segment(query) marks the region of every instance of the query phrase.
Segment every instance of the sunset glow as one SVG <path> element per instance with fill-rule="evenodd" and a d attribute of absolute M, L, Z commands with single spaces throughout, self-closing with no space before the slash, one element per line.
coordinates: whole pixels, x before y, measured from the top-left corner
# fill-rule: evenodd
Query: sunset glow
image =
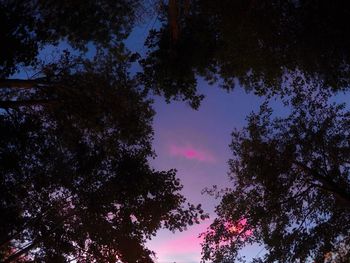
<path fill-rule="evenodd" d="M 209 151 L 193 147 L 194 146 L 188 145 L 179 145 L 171 144 L 169 148 L 169 153 L 171 156 L 180 157 L 191 160 L 195 160 L 203 162 L 207 162 L 211 163 L 215 162 L 215 158 L 214 157 Z"/>

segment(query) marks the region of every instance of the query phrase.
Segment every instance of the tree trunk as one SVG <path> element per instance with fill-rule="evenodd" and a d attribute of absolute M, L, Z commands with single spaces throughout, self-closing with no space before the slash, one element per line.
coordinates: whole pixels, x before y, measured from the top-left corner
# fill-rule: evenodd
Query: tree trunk
<path fill-rule="evenodd" d="M 168 9 L 168 20 L 172 39 L 175 43 L 178 39 L 179 33 L 178 16 L 179 12 L 178 11 L 179 6 L 178 8 L 177 0 L 169 0 Z"/>
<path fill-rule="evenodd" d="M 0 88 L 18 88 L 29 89 L 41 86 L 46 84 L 42 78 L 38 78 L 38 79 L 29 80 L 19 79 L 0 79 Z"/>

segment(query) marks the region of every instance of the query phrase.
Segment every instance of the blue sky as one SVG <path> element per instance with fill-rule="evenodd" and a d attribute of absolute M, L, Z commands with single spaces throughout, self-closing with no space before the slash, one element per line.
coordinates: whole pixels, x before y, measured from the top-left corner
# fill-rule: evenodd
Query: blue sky
<path fill-rule="evenodd" d="M 158 255 L 158 262 L 199 262 L 201 253 L 199 234 L 208 226 L 215 216 L 214 208 L 219 201 L 210 196 L 201 193 L 204 188 L 216 185 L 223 188 L 232 186 L 228 180 L 228 161 L 231 155 L 229 148 L 231 139 L 230 135 L 234 128 L 239 128 L 244 125 L 246 116 L 253 110 L 258 110 L 259 106 L 263 100 L 240 89 L 236 89 L 234 92 L 228 93 L 215 86 L 209 86 L 203 82 L 199 82 L 199 89 L 206 97 L 198 111 L 192 109 L 185 102 L 173 102 L 167 105 L 162 98 L 156 98 L 155 103 L 156 116 L 154 122 L 155 137 L 154 142 L 154 147 L 158 157 L 151 162 L 156 169 L 165 170 L 173 168 L 178 170 L 177 174 L 184 186 L 183 193 L 191 202 L 201 203 L 206 212 L 210 213 L 210 219 L 199 225 L 191 227 L 185 232 L 172 234 L 174 233 L 164 230 L 159 231 L 158 235 L 148 244 Z M 176 154 L 171 150 L 174 145 L 181 149 L 189 149 L 201 153 L 211 158 L 199 158 L 180 153 Z M 254 256 L 259 252 L 260 248 L 250 247 L 241 253 L 247 257 Z"/>
<path fill-rule="evenodd" d="M 206 96 L 198 110 L 194 110 L 185 102 L 173 101 L 169 104 L 161 97 L 156 97 L 154 106 L 156 113 L 154 120 L 154 149 L 158 157 L 151 161 L 154 168 L 160 170 L 178 169 L 177 175 L 184 187 L 182 192 L 189 201 L 196 204 L 201 203 L 204 210 L 209 213 L 210 218 L 201 224 L 189 227 L 187 231 L 173 233 L 167 230 L 160 230 L 155 238 L 148 242 L 149 248 L 157 253 L 157 262 L 162 263 L 171 262 L 184 263 L 199 262 L 201 257 L 201 239 L 197 237 L 208 227 L 215 217 L 215 207 L 220 201 L 211 196 L 201 193 L 204 188 L 216 185 L 220 188 L 232 187 L 227 175 L 229 168 L 227 163 L 231 155 L 229 147 L 231 140 L 231 134 L 234 128 L 240 128 L 244 126 L 247 115 L 253 111 L 257 111 L 264 99 L 246 92 L 238 86 L 233 92 L 228 92 L 215 85 L 210 86 L 204 81 L 198 80 L 198 91 Z M 142 54 L 146 52 L 144 41 L 151 24 L 157 26 L 154 21 L 135 28 L 126 42 L 127 47 Z M 241 254 L 249 259 L 262 252 L 259 246 L 252 246 L 243 250 Z M 274 106 L 279 111 L 283 111 L 278 101 Z M 138 70 L 137 66 L 132 69 Z"/>

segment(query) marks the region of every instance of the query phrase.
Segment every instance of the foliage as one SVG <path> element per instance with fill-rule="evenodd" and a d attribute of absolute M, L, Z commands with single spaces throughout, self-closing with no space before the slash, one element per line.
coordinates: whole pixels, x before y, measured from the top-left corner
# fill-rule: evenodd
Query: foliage
<path fill-rule="evenodd" d="M 151 145 L 153 133 L 151 123 L 154 114 L 151 103 L 137 87 L 135 81 L 128 75 L 128 54 L 123 57 L 110 55 L 110 51 L 100 50 L 93 59 L 85 59 L 80 56 L 75 57 L 66 52 L 57 63 L 45 64 L 36 78 L 26 82 L 27 86 L 2 87 L 3 109 L 0 118 L 0 172 L 0 214 L 0 260 L 5 263 L 20 260 L 27 262 L 67 262 L 74 259 L 78 262 L 115 262 L 119 259 L 123 262 L 152 262 L 153 252 L 144 247 L 146 240 L 151 238 L 162 227 L 175 231 L 205 218 L 201 207 L 189 204 L 180 192 L 182 187 L 174 171 L 156 171 L 149 166 L 148 159 L 154 156 Z"/>
<path fill-rule="evenodd" d="M 152 262 L 153 252 L 145 247 L 145 242 L 163 227 L 174 231 L 205 218 L 201 207 L 189 204 L 180 192 L 182 187 L 174 171 L 156 171 L 149 166 L 148 159 L 154 157 L 151 145 L 153 133 L 151 124 L 154 113 L 146 94 L 138 88 L 136 80 L 129 75 L 130 65 L 137 57 L 126 50 L 123 43 L 138 18 L 138 10 L 143 7 L 139 0 L 97 1 L 0 1 L 2 46 L 0 54 L 0 172 L 0 262 L 68 262 L 73 260 L 80 262 Z M 63 43 L 68 43 L 72 52 L 64 51 L 58 60 L 40 61 L 37 56 L 45 46 Z M 35 74 L 29 79 L 11 79 L 11 74 L 19 72 L 22 66 L 31 66 Z M 86 53 L 91 48 L 94 52 Z"/>
<path fill-rule="evenodd" d="M 211 259 L 216 263 L 238 257 L 238 251 L 247 244 L 260 243 L 267 251 L 252 262 L 329 262 L 333 258 L 335 262 L 347 262 L 349 257 L 350 233 L 349 217 L 350 213 L 350 168 L 349 164 L 350 154 L 349 136 L 350 124 L 350 112 L 345 109 L 343 105 L 330 104 L 326 93 L 307 90 L 294 102 L 289 116 L 281 118 L 273 118 L 271 110 L 265 102 L 258 114 L 251 114 L 248 118 L 248 124 L 244 129 L 234 131 L 232 145 L 233 157 L 230 161 L 230 177 L 233 183 L 233 188 L 225 192 L 217 209 L 218 217 L 207 232 L 203 246 L 203 259 Z M 234 224 L 236 229 L 228 228 L 227 224 Z M 244 224 L 237 226 L 243 220 Z"/>
<path fill-rule="evenodd" d="M 0 16 L 2 41 L 0 55 L 0 77 L 7 77 L 15 72 L 22 65 L 33 65 L 37 62 L 36 58 L 41 48 L 48 44 L 57 44 L 63 40 L 67 42 L 77 49 L 82 51 L 86 51 L 90 43 L 96 46 L 107 47 L 111 44 L 116 45 L 127 36 L 134 24 L 137 13 L 137 9 L 141 8 L 141 3 L 137 0 L 122 0 L 112 1 L 108 0 L 92 1 L 80 1 L 24 0 L 16 1 L 2 0 L 0 3 Z"/>
<path fill-rule="evenodd" d="M 149 49 L 148 56 L 142 61 L 143 69 L 141 77 L 146 87 L 152 89 L 168 98 L 179 98 L 190 101 L 197 108 L 202 97 L 197 90 L 197 77 L 201 76 L 210 83 L 217 82 L 230 91 L 237 83 L 248 90 L 252 90 L 259 95 L 279 93 L 283 92 L 284 88 L 291 89 L 288 85 L 295 78 L 302 76 L 309 82 L 316 82 L 327 88 L 335 90 L 347 89 L 349 85 L 349 63 L 350 55 L 349 44 L 350 40 L 348 32 L 349 23 L 348 16 L 350 5 L 347 1 L 282 0 L 251 1 L 241 0 L 213 1 L 209 0 L 190 0 L 190 7 L 186 7 L 186 0 L 174 0 L 177 4 L 177 39 L 172 38 L 174 28 L 172 20 L 169 16 L 171 7 L 165 8 L 161 18 L 162 26 L 157 30 L 152 31 L 146 44 Z"/>

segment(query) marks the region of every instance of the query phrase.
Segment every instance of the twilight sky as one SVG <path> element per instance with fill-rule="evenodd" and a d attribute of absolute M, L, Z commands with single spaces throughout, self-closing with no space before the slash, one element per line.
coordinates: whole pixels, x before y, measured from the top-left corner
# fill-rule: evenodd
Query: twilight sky
<path fill-rule="evenodd" d="M 201 224 L 190 227 L 186 231 L 173 233 L 167 230 L 160 230 L 155 238 L 148 243 L 148 247 L 157 253 L 157 263 L 167 263 L 171 262 L 182 263 L 200 263 L 201 251 L 201 239 L 197 236 L 206 229 L 215 217 L 214 206 L 220 202 L 211 196 L 200 194 L 204 188 L 216 185 L 220 188 L 230 187 L 227 174 L 229 169 L 227 162 L 231 156 L 229 146 L 231 139 L 231 133 L 234 128 L 241 128 L 245 123 L 245 118 L 250 112 L 258 110 L 263 99 L 247 93 L 241 88 L 229 93 L 216 86 L 210 86 L 203 81 L 199 81 L 198 90 L 206 96 L 198 110 L 194 110 L 184 102 L 172 102 L 168 105 L 162 97 L 156 97 L 155 99 L 154 136 L 153 146 L 158 157 L 150 162 L 156 170 L 178 169 L 177 175 L 184 187 L 182 192 L 188 200 L 195 204 L 201 203 L 204 210 L 209 213 L 210 218 Z M 155 27 L 157 23 L 151 22 L 135 29 L 125 44 L 132 50 L 141 53 L 146 51 L 143 46 L 144 40 L 151 26 Z M 248 258 L 256 256 L 260 251 L 260 247 L 250 247 L 241 252 Z"/>
<path fill-rule="evenodd" d="M 199 233 L 203 232 L 215 217 L 214 207 L 219 201 L 210 196 L 201 194 L 202 189 L 216 184 L 220 188 L 233 187 L 228 180 L 227 173 L 229 169 L 227 162 L 232 156 L 229 147 L 231 140 L 231 133 L 234 128 L 242 128 L 246 123 L 245 119 L 250 112 L 257 111 L 264 100 L 250 93 L 248 94 L 240 87 L 229 93 L 215 86 L 209 86 L 204 82 L 199 82 L 199 89 L 206 97 L 197 111 L 192 109 L 185 102 L 173 102 L 166 104 L 162 98 L 157 98 L 155 102 L 156 115 L 154 121 L 154 129 L 155 135 L 154 148 L 158 156 L 152 163 L 155 169 L 164 170 L 175 168 L 179 170 L 177 174 L 184 186 L 183 193 L 192 203 L 201 203 L 204 210 L 210 214 L 210 219 L 201 224 L 190 227 L 187 231 L 173 233 L 165 230 L 159 231 L 157 235 L 149 244 L 149 248 L 157 253 L 157 262 L 162 263 L 174 262 L 181 263 L 200 262 L 201 251 Z M 263 253 L 262 248 L 257 246 L 245 248 L 240 254 L 248 259 L 254 257 L 259 253 Z M 274 111 L 274 115 L 285 115 L 289 109 L 282 107 L 278 100 L 270 103 Z M 338 103 L 347 102 L 350 98 L 349 94 L 340 93 L 332 99 Z"/>
<path fill-rule="evenodd" d="M 150 248 L 156 252 L 160 263 L 169 262 L 199 262 L 201 249 L 198 235 L 205 230 L 215 216 L 214 209 L 219 200 L 205 194 L 201 194 L 202 189 L 216 184 L 221 188 L 230 186 L 227 177 L 228 167 L 227 162 L 231 155 L 229 148 L 232 129 L 242 127 L 249 112 L 257 110 L 262 99 L 251 94 L 247 94 L 241 89 L 236 89 L 233 93 L 228 93 L 214 86 L 209 86 L 201 81 L 200 90 L 207 96 L 198 111 L 193 110 L 186 103 L 180 102 L 165 103 L 163 99 L 157 97 L 155 105 L 156 113 L 154 124 L 155 136 L 154 147 L 158 157 L 152 161 L 154 168 L 164 170 L 175 168 L 179 170 L 177 174 L 184 186 L 183 193 L 191 202 L 202 204 L 206 212 L 210 213 L 210 219 L 199 225 L 195 225 L 184 232 L 173 233 L 169 231 L 159 231 L 158 235 L 149 244 Z M 249 248 L 244 251 L 245 256 L 254 256 L 259 252 L 259 248 Z"/>

